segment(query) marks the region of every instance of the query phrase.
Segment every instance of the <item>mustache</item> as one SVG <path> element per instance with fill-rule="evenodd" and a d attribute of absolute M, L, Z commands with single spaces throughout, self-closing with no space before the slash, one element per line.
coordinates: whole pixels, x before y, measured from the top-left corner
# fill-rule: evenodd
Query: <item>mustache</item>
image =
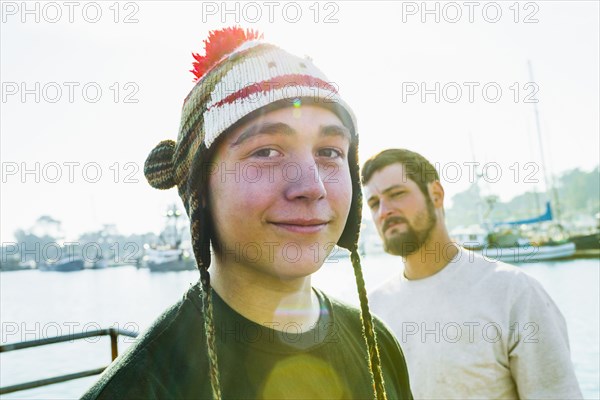
<path fill-rule="evenodd" d="M 408 220 L 402 217 L 398 216 L 394 216 L 387 218 L 384 222 L 382 227 L 382 231 L 385 232 L 389 227 L 391 225 L 399 223 L 407 223 L 408 225 Z"/>

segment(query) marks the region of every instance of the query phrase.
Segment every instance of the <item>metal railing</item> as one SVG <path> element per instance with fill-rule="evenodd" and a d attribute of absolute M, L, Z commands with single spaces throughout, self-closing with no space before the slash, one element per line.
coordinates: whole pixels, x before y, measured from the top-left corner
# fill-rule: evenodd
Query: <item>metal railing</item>
<path fill-rule="evenodd" d="M 117 339 L 119 335 L 137 338 L 138 333 L 115 328 L 109 328 L 54 337 L 2 345 L 0 345 L 0 353 L 22 349 L 41 346 L 50 344 L 59 343 L 98 336 L 110 336 L 111 340 L 111 350 L 112 360 L 116 359 L 118 355 L 118 350 Z M 99 374 L 105 370 L 107 366 L 103 367 L 55 377 L 32 381 L 0 388 L 0 394 L 5 394 L 67 381 Z"/>

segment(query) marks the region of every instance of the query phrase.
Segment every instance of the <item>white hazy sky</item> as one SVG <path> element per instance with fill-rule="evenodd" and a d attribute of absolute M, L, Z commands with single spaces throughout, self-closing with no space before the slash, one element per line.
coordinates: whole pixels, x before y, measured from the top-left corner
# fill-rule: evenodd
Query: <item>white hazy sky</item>
<path fill-rule="evenodd" d="M 29 228 L 38 216 L 46 213 L 61 221 L 68 236 L 99 228 L 104 223 L 115 223 L 122 233 L 157 231 L 164 222 L 161 215 L 171 201 L 178 201 L 176 190 L 158 191 L 148 186 L 143 175 L 143 163 L 148 153 L 159 140 L 176 138 L 182 101 L 192 87 L 191 52 L 202 52 L 202 41 L 210 30 L 236 24 L 261 30 L 267 39 L 299 55 L 309 54 L 353 107 L 359 122 L 361 160 L 387 147 L 404 147 L 420 152 L 440 165 L 448 198 L 469 186 L 469 169 L 464 164 L 474 160 L 487 165 L 491 180 L 500 166 L 501 178 L 483 188 L 505 199 L 543 185 L 526 182 L 525 177 L 542 180 L 540 164 L 540 155 L 532 103 L 523 101 L 532 92 L 527 64 L 530 59 L 533 66 L 547 168 L 556 174 L 577 167 L 588 171 L 599 163 L 599 3 L 595 1 L 475 2 L 470 22 L 469 9 L 465 3 L 427 2 L 431 14 L 423 14 L 423 2 L 275 2 L 271 20 L 266 2 L 227 2 L 230 13 L 225 15 L 222 2 L 75 2 L 73 9 L 63 3 L 27 2 L 28 14 L 21 2 L 3 1 L 1 31 L 1 151 L 2 174 L 0 235 L 3 242 L 11 240 L 15 228 Z M 422 101 L 420 94 L 409 95 L 406 88 L 424 86 L 433 90 L 437 81 L 440 86 L 440 102 L 431 93 Z M 39 162 L 39 182 L 35 173 L 23 174 L 23 168 L 34 170 Z M 465 82 L 475 82 L 472 102 Z M 462 97 L 453 103 L 456 85 L 462 89 Z M 503 90 L 497 102 L 492 103 L 496 86 Z M 58 164 L 62 175 L 56 183 L 47 182 L 56 178 Z M 103 92 L 93 104 L 97 86 Z M 74 163 L 72 181 L 67 163 Z M 103 176 L 93 183 L 98 167 Z M 481 89 L 488 83 L 487 100 Z M 520 89 L 515 103 L 515 81 Z M 30 90 L 23 100 L 22 89 Z M 69 99 L 69 84 L 74 90 Z"/>

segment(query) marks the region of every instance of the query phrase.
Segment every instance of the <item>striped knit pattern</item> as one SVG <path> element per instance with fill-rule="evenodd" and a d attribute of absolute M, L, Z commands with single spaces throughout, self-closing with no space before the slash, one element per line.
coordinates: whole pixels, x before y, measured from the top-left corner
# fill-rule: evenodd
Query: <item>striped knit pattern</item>
<path fill-rule="evenodd" d="M 173 166 L 173 159 L 176 143 L 170 139 L 162 141 L 152 150 L 145 163 L 144 170 L 146 178 L 153 187 L 160 189 L 168 189 L 175 186 Z"/>

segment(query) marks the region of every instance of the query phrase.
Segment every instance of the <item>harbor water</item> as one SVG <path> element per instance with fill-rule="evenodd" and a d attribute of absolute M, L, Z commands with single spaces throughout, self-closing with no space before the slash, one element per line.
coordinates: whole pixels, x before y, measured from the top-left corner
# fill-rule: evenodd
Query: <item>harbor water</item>
<path fill-rule="evenodd" d="M 198 281 L 197 271 L 151 273 L 146 269 L 125 266 L 98 270 L 86 270 L 68 273 L 32 271 L 7 272 L 0 274 L 0 311 L 2 344 L 110 327 L 139 331 L 145 330 L 160 313 L 179 299 L 189 286 Z M 573 363 L 585 399 L 600 399 L 599 314 L 600 260 L 596 258 L 523 264 L 519 267 L 538 279 L 557 304 L 567 321 Z M 0 354 L 0 385 L 5 386 L 101 367 L 110 364 L 110 342 L 108 337 L 86 339 L 5 353 Z M 329 260 L 313 279 L 313 285 L 351 304 L 359 304 L 350 259 Z M 5 395 L 3 399 L 76 399 L 99 377 L 96 376 Z M 368 290 L 372 290 L 386 280 L 398 275 L 402 267 L 400 258 L 383 255 L 363 257 L 364 272 Z M 134 339 L 119 337 L 119 352 L 127 348 Z"/>

